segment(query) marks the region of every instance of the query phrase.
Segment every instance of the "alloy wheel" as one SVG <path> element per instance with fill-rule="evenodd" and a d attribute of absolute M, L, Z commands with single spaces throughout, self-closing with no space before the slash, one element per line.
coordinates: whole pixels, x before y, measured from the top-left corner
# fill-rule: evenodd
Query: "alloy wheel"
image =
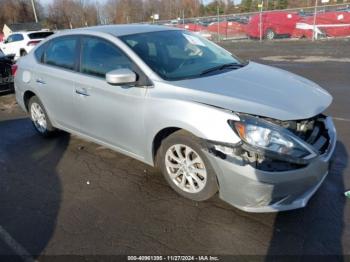
<path fill-rule="evenodd" d="M 207 180 L 207 172 L 206 168 L 202 159 L 197 152 L 190 147 L 186 145 L 181 144 L 177 144 L 170 147 L 167 151 L 165 155 L 165 165 L 168 175 L 175 185 L 183 191 L 190 193 L 197 193 L 201 191 L 205 187 Z"/>
<path fill-rule="evenodd" d="M 41 133 L 45 133 L 47 129 L 47 123 L 46 116 L 43 109 L 42 108 L 38 103 L 35 102 L 31 104 L 30 113 L 31 111 L 31 117 L 34 124 L 37 130 Z"/>
<path fill-rule="evenodd" d="M 269 29 L 266 35 L 266 38 L 269 40 L 273 40 L 275 38 L 275 34 L 274 31 L 270 30 Z"/>

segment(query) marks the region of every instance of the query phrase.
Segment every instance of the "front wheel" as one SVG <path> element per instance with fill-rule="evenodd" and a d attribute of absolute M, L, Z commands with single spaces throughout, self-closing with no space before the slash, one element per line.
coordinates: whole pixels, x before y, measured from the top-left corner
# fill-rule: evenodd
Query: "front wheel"
<path fill-rule="evenodd" d="M 179 194 L 184 197 L 197 201 L 203 201 L 212 197 L 218 191 L 218 185 L 216 175 L 208 159 L 202 151 L 204 147 L 201 143 L 198 138 L 184 131 L 181 130 L 176 132 L 164 139 L 157 154 L 157 163 L 169 185 Z"/>
<path fill-rule="evenodd" d="M 31 120 L 36 131 L 41 135 L 45 137 L 51 136 L 51 135 L 55 133 L 56 130 L 52 125 L 49 119 L 45 109 L 43 105 L 39 99 L 35 96 L 34 96 L 29 100 L 28 107 L 29 111 L 31 119 Z"/>

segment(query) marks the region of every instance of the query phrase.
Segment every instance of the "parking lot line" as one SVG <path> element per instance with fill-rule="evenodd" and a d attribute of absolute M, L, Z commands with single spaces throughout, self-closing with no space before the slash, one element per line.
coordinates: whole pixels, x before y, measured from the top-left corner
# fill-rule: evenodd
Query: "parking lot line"
<path fill-rule="evenodd" d="M 26 249 L 17 242 L 0 224 L 0 239 L 8 245 L 15 253 L 17 255 L 23 259 L 23 261 L 28 262 L 33 262 L 35 261 L 33 258 Z"/>
<path fill-rule="evenodd" d="M 337 117 L 333 117 L 334 121 L 335 120 L 341 121 L 350 122 L 350 119 L 343 118 Z"/>

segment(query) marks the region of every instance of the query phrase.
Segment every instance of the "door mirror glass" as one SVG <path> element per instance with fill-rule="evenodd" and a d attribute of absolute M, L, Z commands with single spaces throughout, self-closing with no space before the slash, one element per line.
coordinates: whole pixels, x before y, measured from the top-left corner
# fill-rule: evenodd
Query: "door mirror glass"
<path fill-rule="evenodd" d="M 7 38 L 5 41 L 4 39 L 4 44 L 7 44 L 8 42 Z"/>
<path fill-rule="evenodd" d="M 137 78 L 136 73 L 130 70 L 131 69 L 124 68 L 126 69 L 119 69 L 113 70 L 107 73 L 106 76 L 106 81 L 110 84 L 114 85 L 119 84 L 128 84 L 135 83 Z"/>

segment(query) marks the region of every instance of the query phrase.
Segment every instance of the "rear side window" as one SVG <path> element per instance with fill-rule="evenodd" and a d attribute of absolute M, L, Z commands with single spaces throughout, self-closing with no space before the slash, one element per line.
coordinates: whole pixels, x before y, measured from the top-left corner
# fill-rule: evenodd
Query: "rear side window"
<path fill-rule="evenodd" d="M 91 37 L 83 37 L 82 49 L 81 62 L 80 68 L 81 72 L 87 74 L 100 77 L 105 77 L 106 73 L 113 70 L 118 69 L 127 68 L 132 69 L 133 65 L 132 61 L 118 48 L 113 44 L 105 40 L 99 38 Z"/>
<path fill-rule="evenodd" d="M 37 33 L 32 33 L 28 34 L 28 37 L 31 39 L 42 39 L 47 37 L 53 34 L 53 32 L 35 32 Z"/>
<path fill-rule="evenodd" d="M 46 49 L 44 63 L 55 66 L 67 69 L 74 70 L 76 62 L 77 46 L 78 41 L 77 37 L 60 37 L 54 39 L 50 41 Z"/>

